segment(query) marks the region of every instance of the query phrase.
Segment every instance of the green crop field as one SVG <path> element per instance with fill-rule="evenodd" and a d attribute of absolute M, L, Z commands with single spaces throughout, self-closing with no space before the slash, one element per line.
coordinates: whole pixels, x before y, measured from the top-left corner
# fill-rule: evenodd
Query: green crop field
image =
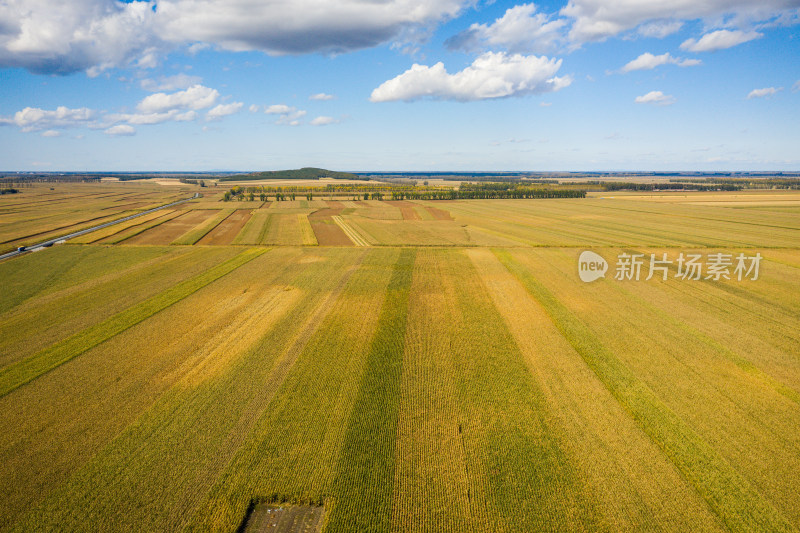
<path fill-rule="evenodd" d="M 321 532 L 799 531 L 800 522 L 800 192 L 596 193 L 586 198 L 385 202 L 310 200 L 220 203 L 214 195 L 53 248 L 0 261 L 0 531 L 250 531 L 269 522 L 250 513 L 312 512 Z M 8 242 L 33 233 L 53 234 L 57 225 L 25 202 L 43 201 L 46 189 L 0 202 L 0 232 Z M 160 196 L 149 185 L 73 184 L 75 199 L 63 201 L 64 226 L 96 217 L 74 205 L 103 194 L 149 193 L 141 202 L 164 203 L 191 190 L 169 189 Z M 589 250 L 609 263 L 604 278 L 582 282 L 579 260 Z M 202 240 L 236 211 L 242 216 L 224 246 Z M 701 256 L 704 268 L 699 279 L 686 278 L 680 256 Z M 625 257 L 642 257 L 641 278 L 622 275 Z M 736 271 L 738 256 L 760 259 L 759 270 Z M 714 255 L 729 259 L 724 276 L 713 276 Z M 646 280 L 652 264 L 665 258 L 664 268 Z M 345 227 L 359 238 L 323 232 Z M 117 218 L 142 207 L 118 206 Z"/>

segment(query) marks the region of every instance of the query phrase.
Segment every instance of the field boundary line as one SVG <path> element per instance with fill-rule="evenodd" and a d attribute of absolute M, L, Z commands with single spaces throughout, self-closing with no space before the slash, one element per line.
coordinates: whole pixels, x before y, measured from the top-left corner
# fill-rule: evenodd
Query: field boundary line
<path fill-rule="evenodd" d="M 115 315 L 25 359 L 0 369 L 0 398 L 43 375 L 146 319 L 164 309 L 176 303 L 266 252 L 267 249 L 251 248 L 229 259 L 142 302 Z"/>
<path fill-rule="evenodd" d="M 331 217 L 335 223 L 339 226 L 355 245 L 363 247 L 370 246 L 368 242 L 364 239 L 338 215 Z"/>
<path fill-rule="evenodd" d="M 642 429 L 676 466 L 706 501 L 711 509 L 731 531 L 793 531 L 791 523 L 697 433 L 671 409 L 621 361 L 597 339 L 594 333 L 506 250 L 492 249 L 495 255 L 543 308 L 557 328 L 611 393 Z"/>

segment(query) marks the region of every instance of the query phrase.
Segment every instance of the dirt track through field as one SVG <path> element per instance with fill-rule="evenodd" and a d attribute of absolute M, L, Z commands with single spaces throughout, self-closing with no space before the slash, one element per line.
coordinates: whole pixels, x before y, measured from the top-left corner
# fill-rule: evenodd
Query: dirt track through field
<path fill-rule="evenodd" d="M 230 245 L 243 228 L 252 215 L 250 210 L 243 209 L 235 211 L 196 243 L 200 245 Z"/>

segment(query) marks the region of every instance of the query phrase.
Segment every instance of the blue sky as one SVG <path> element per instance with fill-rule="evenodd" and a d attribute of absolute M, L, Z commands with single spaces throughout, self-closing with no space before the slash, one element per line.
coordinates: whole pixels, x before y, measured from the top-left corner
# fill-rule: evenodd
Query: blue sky
<path fill-rule="evenodd" d="M 117 2 L 110 0 L 1 0 L 0 5 L 0 170 L 82 171 L 173 170 L 261 170 L 315 166 L 343 170 L 704 170 L 800 170 L 800 0 L 684 0 L 577 0 L 531 3 L 431 0 L 250 2 L 246 0 L 181 0 Z"/>

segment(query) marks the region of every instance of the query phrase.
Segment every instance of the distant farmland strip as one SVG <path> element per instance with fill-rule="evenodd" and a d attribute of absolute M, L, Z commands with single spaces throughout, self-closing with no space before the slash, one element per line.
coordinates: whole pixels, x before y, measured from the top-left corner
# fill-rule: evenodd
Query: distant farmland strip
<path fill-rule="evenodd" d="M 542 305 L 559 330 L 613 395 L 619 401 L 650 437 L 667 455 L 695 487 L 731 531 L 793 531 L 791 524 L 726 461 L 684 421 L 671 410 L 610 351 L 603 346 L 587 326 L 573 314 L 506 251 L 496 250 L 495 254 L 511 273 L 518 278 L 532 296 Z"/>
<path fill-rule="evenodd" d="M 303 214 L 298 214 L 297 216 L 300 227 L 302 242 L 303 245 L 317 245 L 318 243 L 312 227 L 308 219 L 307 215 Z"/>
<path fill-rule="evenodd" d="M 353 242 L 357 246 L 370 246 L 363 238 L 358 235 L 356 231 L 345 222 L 340 216 L 337 215 L 332 217 L 334 221 L 345 233 Z"/>
<path fill-rule="evenodd" d="M 177 210 L 175 211 L 169 211 L 165 214 L 155 219 L 132 226 L 97 242 L 100 244 L 116 244 L 126 240 L 154 227 L 180 216 L 186 212 L 183 210 Z"/>
<path fill-rule="evenodd" d="M 260 249 L 248 249 L 235 257 L 210 269 L 120 313 L 24 360 L 4 368 L 0 372 L 0 397 L 29 382 L 41 375 L 78 356 L 88 350 L 182 299 L 267 251 Z"/>
<path fill-rule="evenodd" d="M 183 235 L 172 241 L 171 245 L 192 245 L 196 243 L 205 236 L 212 231 L 235 211 L 234 209 L 223 209 L 216 215 L 203 222 Z"/>

